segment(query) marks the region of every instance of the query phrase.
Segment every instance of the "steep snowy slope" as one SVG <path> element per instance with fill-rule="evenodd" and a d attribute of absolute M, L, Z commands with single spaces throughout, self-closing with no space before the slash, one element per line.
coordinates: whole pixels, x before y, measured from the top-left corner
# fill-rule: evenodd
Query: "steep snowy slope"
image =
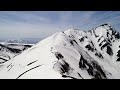
<path fill-rule="evenodd" d="M 113 28 L 110 25 L 106 24 L 102 24 L 104 25 L 100 25 L 100 26 L 88 31 L 84 31 L 71 29 L 64 32 L 59 32 L 41 41 L 35 45 L 30 48 L 26 50 L 21 54 L 17 56 L 9 61 L 0 65 L 0 78 L 3 79 L 12 79 L 10 78 L 17 79 L 73 79 L 71 78 L 78 79 L 116 79 L 120 78 L 120 34 Z"/>
<path fill-rule="evenodd" d="M 0 42 L 0 63 L 3 63 L 18 55 L 24 51 L 25 50 L 31 47 L 33 45 L 29 44 L 22 44 L 18 43 L 20 44 L 16 43 L 18 44 L 14 43 L 6 43 Z"/>

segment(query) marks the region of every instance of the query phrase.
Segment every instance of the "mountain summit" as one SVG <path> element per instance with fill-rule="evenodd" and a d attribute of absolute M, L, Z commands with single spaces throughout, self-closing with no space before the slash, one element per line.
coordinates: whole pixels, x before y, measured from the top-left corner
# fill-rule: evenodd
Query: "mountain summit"
<path fill-rule="evenodd" d="M 120 78 L 120 34 L 114 28 L 107 24 L 104 24 L 97 27 L 92 29 L 93 30 L 86 31 L 70 29 L 66 31 L 62 32 L 58 32 L 51 36 L 41 41 L 35 45 L 30 48 L 26 50 L 21 54 L 12 59 L 7 62 L 0 65 L 0 78 L 17 79 L 68 79 L 113 79 L 117 78 L 116 79 Z"/>

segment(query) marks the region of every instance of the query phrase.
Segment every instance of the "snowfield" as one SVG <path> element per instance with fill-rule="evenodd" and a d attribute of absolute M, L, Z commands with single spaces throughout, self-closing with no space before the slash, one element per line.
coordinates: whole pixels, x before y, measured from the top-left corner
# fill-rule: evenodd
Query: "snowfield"
<path fill-rule="evenodd" d="M 0 64 L 0 79 L 119 79 L 120 77 L 120 34 L 114 28 L 107 24 L 103 24 L 91 30 L 87 31 L 85 31 L 70 29 L 66 31 L 62 32 L 58 32 L 51 36 L 43 40 L 24 51 L 19 55 L 15 57 L 4 63 Z"/>

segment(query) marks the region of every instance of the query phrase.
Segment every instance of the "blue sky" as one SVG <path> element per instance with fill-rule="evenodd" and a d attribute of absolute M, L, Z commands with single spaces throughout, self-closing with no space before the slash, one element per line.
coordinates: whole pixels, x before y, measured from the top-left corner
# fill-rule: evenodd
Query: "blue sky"
<path fill-rule="evenodd" d="M 107 23 L 111 25 L 118 31 L 120 31 L 120 11 L 0 11 L 0 38 L 40 38 L 47 37 L 59 31 L 64 31 L 71 28 L 75 28 L 83 30 L 89 30 L 95 27 L 101 25 L 99 24 Z"/>

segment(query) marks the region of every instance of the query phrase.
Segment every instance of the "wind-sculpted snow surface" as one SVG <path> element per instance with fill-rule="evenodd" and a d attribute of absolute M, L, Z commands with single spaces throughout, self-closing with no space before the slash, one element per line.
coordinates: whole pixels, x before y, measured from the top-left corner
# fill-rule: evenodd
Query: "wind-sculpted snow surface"
<path fill-rule="evenodd" d="M 109 25 L 107 24 L 103 24 L 98 27 L 94 28 L 93 29 L 88 31 L 84 31 L 72 29 L 63 32 L 59 32 L 41 41 L 35 45 L 30 48 L 26 50 L 21 54 L 15 57 L 11 60 L 5 63 L 1 64 L 0 69 L 0 78 L 3 79 L 116 79 L 120 78 L 120 63 L 119 65 L 120 57 L 120 34 L 113 28 Z"/>

